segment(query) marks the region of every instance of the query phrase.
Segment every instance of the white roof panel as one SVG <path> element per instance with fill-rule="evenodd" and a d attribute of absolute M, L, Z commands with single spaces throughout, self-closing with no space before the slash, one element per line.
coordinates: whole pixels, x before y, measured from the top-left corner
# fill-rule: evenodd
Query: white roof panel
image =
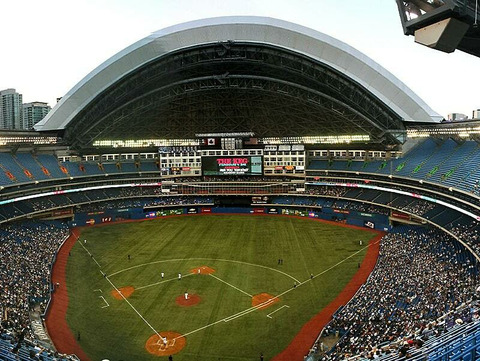
<path fill-rule="evenodd" d="M 96 68 L 70 90 L 44 119 L 35 126 L 35 130 L 51 130 L 64 129 L 72 119 L 98 95 L 117 81 L 141 66 L 170 52 L 197 45 L 231 40 L 237 41 L 269 44 L 305 55 L 340 71 L 370 91 L 404 120 L 427 122 L 437 122 L 442 120 L 442 116 L 435 112 L 421 99 L 392 74 L 368 57 L 350 46 L 325 34 L 293 23 L 271 18 L 270 17 L 224 17 L 205 19 L 180 24 L 160 30 L 135 43 L 116 54 Z"/>

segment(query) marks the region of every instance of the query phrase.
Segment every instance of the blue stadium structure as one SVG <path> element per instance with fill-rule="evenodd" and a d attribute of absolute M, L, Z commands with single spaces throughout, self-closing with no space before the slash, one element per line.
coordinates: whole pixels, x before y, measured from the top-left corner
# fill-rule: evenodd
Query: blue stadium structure
<path fill-rule="evenodd" d="M 480 121 L 447 123 L 399 80 L 368 57 L 340 41 L 301 26 L 274 19 L 251 17 L 229 17 L 203 20 L 182 24 L 153 33 L 107 60 L 71 89 L 33 132 L 0 132 L 0 226 L 2 258 L 0 288 L 17 290 L 0 296 L 1 331 L 0 360 L 76 360 L 76 355 L 60 354 L 47 336 L 41 319 L 48 311 L 51 291 L 50 271 L 56 255 L 71 227 L 178 214 L 235 212 L 240 213 L 295 214 L 386 231 L 376 269 L 352 300 L 336 312 L 313 344 L 306 345 L 309 360 L 375 359 L 480 360 L 479 272 L 480 248 Z"/>

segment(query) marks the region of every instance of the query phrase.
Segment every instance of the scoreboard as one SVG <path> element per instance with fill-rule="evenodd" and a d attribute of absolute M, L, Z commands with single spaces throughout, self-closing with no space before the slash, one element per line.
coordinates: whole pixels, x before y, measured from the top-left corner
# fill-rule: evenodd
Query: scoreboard
<path fill-rule="evenodd" d="M 216 175 L 263 175 L 263 161 L 261 156 L 235 156 L 231 157 L 225 156 L 209 156 L 205 157 L 202 157 L 202 173 L 207 176 Z"/>

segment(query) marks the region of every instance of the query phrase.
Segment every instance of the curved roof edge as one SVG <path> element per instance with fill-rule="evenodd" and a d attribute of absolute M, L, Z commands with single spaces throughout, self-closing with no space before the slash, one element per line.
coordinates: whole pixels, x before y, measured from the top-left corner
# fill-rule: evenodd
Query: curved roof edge
<path fill-rule="evenodd" d="M 338 40 L 315 30 L 296 24 L 272 18 L 248 16 L 232 16 L 197 20 L 176 25 L 159 30 L 127 47 L 104 62 L 87 75 L 68 92 L 47 115 L 44 119 L 35 125 L 35 130 L 41 131 L 65 129 L 69 122 L 100 93 L 132 71 L 153 60 L 171 52 L 196 45 L 232 40 L 237 41 L 263 43 L 287 49 L 304 55 L 327 65 L 341 72 L 363 86 L 388 106 L 404 120 L 427 122 L 439 122 L 444 118 L 434 111 L 408 87 L 387 70 L 361 52 Z"/>

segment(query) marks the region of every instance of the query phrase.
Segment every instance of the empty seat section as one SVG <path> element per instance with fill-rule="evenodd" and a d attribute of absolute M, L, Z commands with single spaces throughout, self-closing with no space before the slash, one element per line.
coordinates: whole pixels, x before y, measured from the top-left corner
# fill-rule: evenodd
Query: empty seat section
<path fill-rule="evenodd" d="M 103 163 L 103 168 L 104 166 L 105 173 L 109 174 L 120 173 L 121 171 L 122 170 L 118 168 L 120 167 L 117 167 L 116 163 Z"/>
<path fill-rule="evenodd" d="M 41 167 L 30 153 L 18 153 L 12 158 L 16 158 L 17 162 L 21 164 L 25 169 L 31 173 L 36 180 L 48 179 L 50 178 L 44 171 L 43 172 Z"/>
<path fill-rule="evenodd" d="M 309 165 L 308 168 L 309 169 L 314 169 L 312 170 L 319 169 L 329 169 L 329 166 L 328 161 L 324 160 L 317 160 L 313 159 L 315 160 L 311 160 Z"/>
<path fill-rule="evenodd" d="M 448 139 L 440 146 L 436 150 L 427 160 L 423 162 L 422 167 L 415 172 L 413 172 L 409 175 L 416 178 L 423 179 L 427 178 L 427 174 L 432 174 L 432 172 L 435 172 L 435 167 L 439 166 L 442 161 L 456 148 L 458 144 L 452 139 Z"/>
<path fill-rule="evenodd" d="M 69 175 L 75 177 L 80 176 L 84 176 L 87 174 L 86 173 L 80 170 L 80 164 L 76 162 L 64 162 L 60 164 L 67 170 Z"/>
<path fill-rule="evenodd" d="M 142 172 L 158 172 L 159 170 L 154 160 L 146 161 L 146 160 L 141 162 L 140 168 Z"/>
<path fill-rule="evenodd" d="M 122 162 L 121 165 L 123 174 L 124 173 L 126 173 L 139 172 L 139 171 L 135 165 L 135 163 L 131 162 Z"/>
<path fill-rule="evenodd" d="M 7 153 L 0 153 L 0 164 L 15 177 L 18 182 L 31 182 L 35 180 L 31 178 L 26 175 L 24 171 L 14 160 L 11 154 Z"/>
<path fill-rule="evenodd" d="M 64 173 L 63 173 L 60 167 L 59 163 L 57 159 L 54 155 L 44 154 L 37 154 L 36 157 L 39 163 L 41 163 L 50 173 L 53 178 L 64 178 L 68 176 Z"/>
<path fill-rule="evenodd" d="M 99 167 L 98 163 L 87 163 L 87 162 L 82 164 L 85 170 L 85 175 L 91 175 L 104 174 L 105 172 Z"/>

